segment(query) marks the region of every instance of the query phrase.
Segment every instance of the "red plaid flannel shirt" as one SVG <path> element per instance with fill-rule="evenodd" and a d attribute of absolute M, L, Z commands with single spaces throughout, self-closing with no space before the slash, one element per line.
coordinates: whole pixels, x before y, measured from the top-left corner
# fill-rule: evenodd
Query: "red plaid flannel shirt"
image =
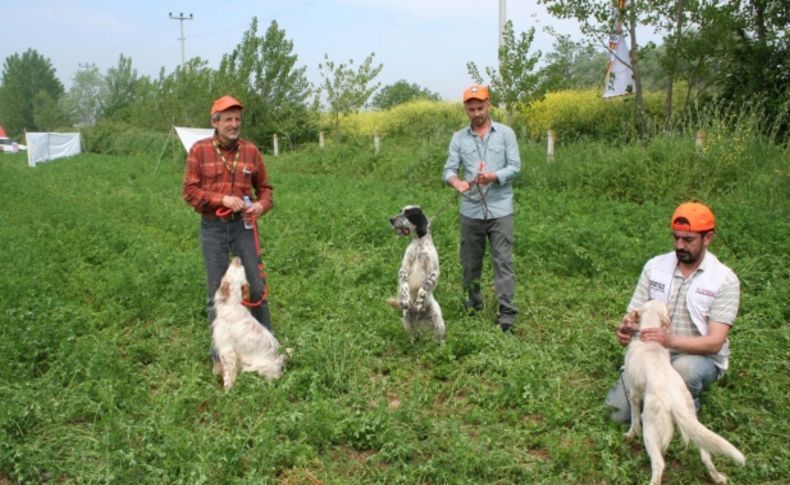
<path fill-rule="evenodd" d="M 214 138 L 208 138 L 196 142 L 191 148 L 186 160 L 183 187 L 183 199 L 199 213 L 213 214 L 217 209 L 222 207 L 222 198 L 226 195 L 242 196 L 249 195 L 252 200 L 261 202 L 265 213 L 273 206 L 272 192 L 273 188 L 269 183 L 267 172 L 261 154 L 253 143 L 240 138 L 236 145 L 240 151 L 238 163 L 233 174 L 229 172 L 216 152 L 213 144 Z M 229 151 L 219 146 L 228 164 L 232 168 L 235 155 L 235 148 Z"/>

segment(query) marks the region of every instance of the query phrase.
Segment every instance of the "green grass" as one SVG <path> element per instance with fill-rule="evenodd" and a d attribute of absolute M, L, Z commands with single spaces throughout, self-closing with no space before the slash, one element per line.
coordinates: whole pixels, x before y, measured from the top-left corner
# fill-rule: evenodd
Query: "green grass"
<path fill-rule="evenodd" d="M 514 335 L 504 335 L 493 325 L 494 289 L 486 287 L 487 310 L 475 318 L 463 315 L 455 198 L 438 182 L 443 147 L 419 143 L 403 148 L 386 146 L 379 157 L 371 157 L 361 145 L 292 153 L 269 162 L 276 207 L 261 222 L 263 251 L 269 275 L 272 318 L 279 340 L 295 351 L 283 379 L 270 383 L 245 373 L 229 394 L 210 373 L 207 324 L 203 311 L 204 275 L 197 235 L 199 219 L 180 198 L 181 164 L 153 159 L 86 155 L 29 168 L 20 154 L 0 158 L 0 427 L 0 482 L 159 483 L 646 483 L 650 465 L 642 446 L 623 440 L 624 427 L 607 421 L 602 401 L 621 364 L 623 352 L 612 337 L 645 259 L 671 247 L 666 221 L 678 199 L 663 168 L 658 192 L 639 198 L 632 191 L 602 188 L 595 181 L 658 151 L 630 149 L 613 153 L 599 147 L 578 146 L 547 167 L 538 147 L 523 147 L 528 156 L 517 189 L 516 246 L 518 325 Z M 706 394 L 701 421 L 736 444 L 747 456 L 746 468 L 720 458 L 716 464 L 736 483 L 780 483 L 790 476 L 787 348 L 790 299 L 787 244 L 790 216 L 784 187 L 773 185 L 761 193 L 718 192 L 704 187 L 722 228 L 713 250 L 740 275 L 742 286 L 742 310 L 731 335 L 731 372 Z M 438 214 L 433 233 L 443 266 L 437 294 L 449 329 L 444 347 L 426 338 L 411 346 L 397 315 L 383 301 L 395 292 L 396 272 L 407 241 L 394 236 L 386 219 L 408 203 L 420 203 L 429 214 Z M 709 483 L 697 453 L 675 440 L 667 454 L 666 483 Z M 786 154 L 770 161 L 787 174 Z M 585 160 L 587 167 L 570 167 L 568 160 Z"/>

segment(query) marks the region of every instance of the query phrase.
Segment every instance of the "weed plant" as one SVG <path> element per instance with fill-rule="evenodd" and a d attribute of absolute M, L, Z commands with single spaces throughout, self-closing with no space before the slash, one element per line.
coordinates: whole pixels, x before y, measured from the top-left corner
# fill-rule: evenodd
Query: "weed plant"
<path fill-rule="evenodd" d="M 181 164 L 149 157 L 86 155 L 27 168 L 22 153 L 0 159 L 0 242 L 0 482 L 21 483 L 623 483 L 646 482 L 651 470 L 641 444 L 623 440 L 624 426 L 610 422 L 602 401 L 624 358 L 613 336 L 644 261 L 671 248 L 667 217 L 683 197 L 702 196 L 717 212 L 720 227 L 712 250 L 739 274 L 742 292 L 741 311 L 731 334 L 731 369 L 704 397 L 701 421 L 736 444 L 748 456 L 745 468 L 720 458 L 717 465 L 736 483 L 781 483 L 790 475 L 787 350 L 790 291 L 786 151 L 764 146 L 758 156 L 745 149 L 723 168 L 716 158 L 694 154 L 692 140 L 662 139 L 641 149 L 590 143 L 562 146 L 553 164 L 547 164 L 540 145 L 523 144 L 524 168 L 516 190 L 515 256 L 519 318 L 514 334 L 504 335 L 493 325 L 495 302 L 488 264 L 484 271 L 486 310 L 474 317 L 463 314 L 458 249 L 457 199 L 439 180 L 448 139 L 384 141 L 377 156 L 368 143 L 350 141 L 267 158 L 275 191 L 275 208 L 259 222 L 269 279 L 272 317 L 278 338 L 295 352 L 282 379 L 271 383 L 244 373 L 231 393 L 210 373 L 208 324 L 203 311 L 205 282 L 198 238 L 198 217 L 181 199 Z M 443 268 L 436 295 L 444 310 L 449 335 L 443 347 L 426 337 L 411 345 L 398 316 L 383 301 L 395 293 L 397 269 L 407 242 L 390 231 L 387 218 L 408 203 L 418 203 L 434 218 L 433 231 Z M 668 450 L 666 480 L 675 483 L 704 483 L 706 474 L 695 450 L 675 440 Z M 772 176 L 741 177 L 753 167 L 770 167 Z M 739 183 L 724 187 L 704 177 L 736 177 Z"/>

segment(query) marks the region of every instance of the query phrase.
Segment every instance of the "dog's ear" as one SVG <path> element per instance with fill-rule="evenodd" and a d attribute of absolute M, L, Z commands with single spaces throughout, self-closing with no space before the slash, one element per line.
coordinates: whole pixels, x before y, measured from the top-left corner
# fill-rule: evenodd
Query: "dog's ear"
<path fill-rule="evenodd" d="M 420 238 L 426 235 L 428 231 L 428 220 L 420 207 L 416 206 L 406 210 L 404 213 L 409 222 L 413 224 L 416 228 L 417 234 Z"/>
<path fill-rule="evenodd" d="M 219 301 L 227 301 L 230 297 L 230 283 L 224 278 L 223 278 L 220 285 L 219 292 Z"/>
<path fill-rule="evenodd" d="M 667 332 L 671 332 L 671 323 L 668 317 L 662 314 L 659 318 L 660 318 L 660 328 Z"/>
<path fill-rule="evenodd" d="M 250 301 L 250 287 L 249 283 L 243 283 L 241 287 L 242 293 L 242 297 L 243 301 Z"/>
<path fill-rule="evenodd" d="M 635 309 L 630 312 L 626 315 L 626 320 L 630 322 L 632 324 L 634 324 L 638 326 L 641 322 L 641 312 L 639 309 Z"/>

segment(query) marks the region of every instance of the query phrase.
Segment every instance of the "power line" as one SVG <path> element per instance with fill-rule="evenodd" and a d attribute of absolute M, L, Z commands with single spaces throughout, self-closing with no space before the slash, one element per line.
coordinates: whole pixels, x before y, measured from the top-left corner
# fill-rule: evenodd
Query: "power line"
<path fill-rule="evenodd" d="M 184 16 L 183 12 L 178 14 L 180 15 L 176 16 L 169 12 L 169 18 L 175 20 L 179 20 L 180 24 L 180 31 L 181 35 L 180 39 L 181 45 L 181 63 L 183 67 L 185 60 L 185 42 L 183 24 L 184 20 L 193 20 L 194 18 L 192 13 L 189 14 L 189 17 Z"/>

